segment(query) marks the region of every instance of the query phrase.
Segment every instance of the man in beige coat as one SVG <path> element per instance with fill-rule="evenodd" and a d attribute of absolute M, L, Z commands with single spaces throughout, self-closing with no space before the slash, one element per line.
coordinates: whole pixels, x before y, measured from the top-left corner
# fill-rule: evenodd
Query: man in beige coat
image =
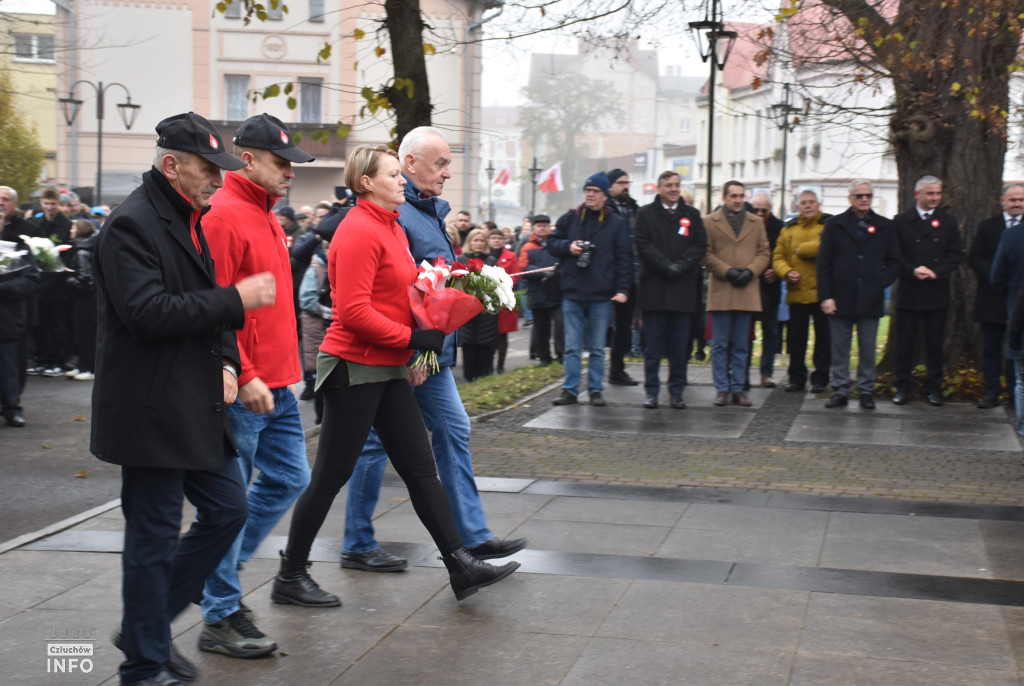
<path fill-rule="evenodd" d="M 763 220 L 745 210 L 746 190 L 742 182 L 727 181 L 723 188 L 723 206 L 703 219 L 707 231 L 708 249 L 703 265 L 711 272 L 707 308 L 712 320 L 711 353 L 713 378 L 717 393 L 713 403 L 722 407 L 731 400 L 736 404 L 749 407 L 750 401 L 743 390 L 753 314 L 761 310 L 758 276 L 769 266 L 770 252 Z"/>

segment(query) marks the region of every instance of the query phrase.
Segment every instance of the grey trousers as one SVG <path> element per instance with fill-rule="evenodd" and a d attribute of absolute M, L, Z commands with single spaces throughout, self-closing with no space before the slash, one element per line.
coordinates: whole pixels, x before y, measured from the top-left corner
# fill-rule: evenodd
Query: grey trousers
<path fill-rule="evenodd" d="M 876 378 L 876 343 L 879 319 L 875 318 L 844 318 L 833 315 L 829 319 L 831 342 L 831 383 L 837 394 L 845 396 L 849 395 L 850 377 L 849 363 L 854 325 L 857 329 L 859 354 L 857 373 L 857 388 L 861 395 L 873 395 Z"/>

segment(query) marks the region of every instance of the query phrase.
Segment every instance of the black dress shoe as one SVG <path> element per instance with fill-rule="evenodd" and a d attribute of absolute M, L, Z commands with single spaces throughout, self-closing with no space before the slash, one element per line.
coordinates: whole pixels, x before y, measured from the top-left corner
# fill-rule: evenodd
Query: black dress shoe
<path fill-rule="evenodd" d="M 655 394 L 648 394 L 645 399 L 643 406 L 646 409 L 657 409 L 658 405 L 658 396 Z"/>
<path fill-rule="evenodd" d="M 992 409 L 998 405 L 998 400 L 995 395 L 985 394 L 981 399 L 976 406 L 979 409 Z"/>
<path fill-rule="evenodd" d="M 839 394 L 835 394 L 826 402 L 825 407 L 828 408 L 834 408 L 845 407 L 848 405 L 848 401 L 847 396 Z"/>
<path fill-rule="evenodd" d="M 8 426 L 16 428 L 23 428 L 26 424 L 26 422 L 22 415 L 18 414 L 5 417 L 6 422 Z"/>
<path fill-rule="evenodd" d="M 603 407 L 607 404 L 603 397 L 601 392 L 593 392 L 589 394 L 590 402 L 591 406 Z"/>
<path fill-rule="evenodd" d="M 168 660 L 166 666 L 166 670 L 173 677 L 184 683 L 188 684 L 194 682 L 199 677 L 199 672 L 196 666 L 180 652 L 172 642 L 170 646 L 170 651 Z M 112 636 L 112 642 L 114 647 L 123 652 L 121 632 L 117 630 Z"/>
<path fill-rule="evenodd" d="M 525 548 L 527 544 L 527 540 L 523 538 L 504 540 L 494 537 L 480 545 L 469 549 L 470 553 L 479 560 L 494 559 L 506 557 L 515 553 Z"/>
<path fill-rule="evenodd" d="M 686 409 L 686 404 L 681 395 L 675 395 L 671 397 L 670 405 L 674 409 Z"/>
<path fill-rule="evenodd" d="M 812 385 L 810 391 L 813 394 L 820 394 L 825 392 L 826 388 L 824 385 Z"/>
<path fill-rule="evenodd" d="M 563 390 L 561 394 L 557 399 L 553 401 L 553 405 L 560 406 L 576 404 L 578 403 L 578 398 L 567 390 Z"/>
<path fill-rule="evenodd" d="M 783 388 L 787 392 L 801 392 L 805 389 L 803 384 L 789 383 Z"/>
<path fill-rule="evenodd" d="M 362 553 L 342 553 L 340 563 L 343 568 L 355 569 L 373 572 L 397 572 L 405 569 L 409 565 L 407 560 L 387 552 L 381 548 Z"/>
<path fill-rule="evenodd" d="M 184 686 L 182 681 L 170 674 L 168 670 L 163 670 L 158 674 L 140 681 L 121 681 L 121 686 Z"/>
<path fill-rule="evenodd" d="M 875 402 L 872 396 L 868 394 L 861 394 L 859 402 L 861 408 L 864 409 L 872 410 L 876 408 Z"/>
<path fill-rule="evenodd" d="M 624 371 L 609 373 L 608 379 L 608 383 L 612 385 L 631 386 L 635 386 L 639 384 L 639 382 L 632 378 L 629 374 Z"/>
<path fill-rule="evenodd" d="M 933 391 L 927 395 L 927 401 L 930 405 L 935 406 L 942 406 L 944 403 L 942 396 L 938 391 Z"/>
<path fill-rule="evenodd" d="M 910 402 L 909 393 L 902 391 L 898 391 L 894 397 L 892 398 L 892 402 L 896 405 L 905 405 Z"/>

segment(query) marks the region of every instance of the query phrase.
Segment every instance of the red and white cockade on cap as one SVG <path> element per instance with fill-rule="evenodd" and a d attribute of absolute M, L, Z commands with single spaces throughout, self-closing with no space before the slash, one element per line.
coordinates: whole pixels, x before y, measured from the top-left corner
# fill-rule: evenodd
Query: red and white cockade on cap
<path fill-rule="evenodd" d="M 209 141 L 211 148 L 216 149 L 220 146 L 216 138 L 213 134 L 210 134 L 209 139 Z"/>
<path fill-rule="evenodd" d="M 289 138 L 285 131 L 281 129 L 280 133 L 280 137 L 282 142 L 287 144 L 289 142 Z"/>

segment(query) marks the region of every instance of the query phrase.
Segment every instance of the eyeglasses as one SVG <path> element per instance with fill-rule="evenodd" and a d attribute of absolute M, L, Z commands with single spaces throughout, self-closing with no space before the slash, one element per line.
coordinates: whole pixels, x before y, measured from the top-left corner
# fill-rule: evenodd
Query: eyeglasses
<path fill-rule="evenodd" d="M 872 193 L 862 193 L 858 194 L 852 194 L 853 197 L 857 199 L 870 199 L 874 196 L 873 195 Z"/>
<path fill-rule="evenodd" d="M 771 209 L 765 208 L 755 208 L 754 212 L 757 214 L 770 214 Z"/>

